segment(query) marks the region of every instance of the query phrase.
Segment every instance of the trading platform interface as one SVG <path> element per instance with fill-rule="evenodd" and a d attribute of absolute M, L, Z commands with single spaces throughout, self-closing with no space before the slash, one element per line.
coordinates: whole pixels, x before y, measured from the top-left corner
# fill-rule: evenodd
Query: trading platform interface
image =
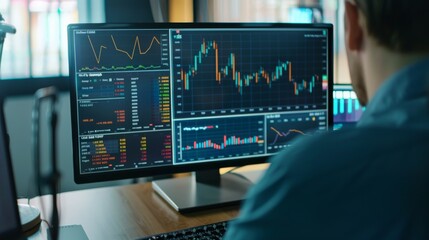
<path fill-rule="evenodd" d="M 180 29 L 79 29 L 73 30 L 74 59 L 75 99 L 79 157 L 81 174 L 215 161 L 228 161 L 245 158 L 269 156 L 289 146 L 295 137 L 328 130 L 328 105 L 329 51 L 327 28 L 273 28 L 269 29 L 251 28 L 218 28 L 196 29 L 184 28 Z"/>
<path fill-rule="evenodd" d="M 333 114 L 334 130 L 340 129 L 344 127 L 354 127 L 361 117 L 366 108 L 360 105 L 359 101 L 352 87 L 352 85 L 348 84 L 335 84 L 333 90 L 334 88 L 333 95 Z"/>

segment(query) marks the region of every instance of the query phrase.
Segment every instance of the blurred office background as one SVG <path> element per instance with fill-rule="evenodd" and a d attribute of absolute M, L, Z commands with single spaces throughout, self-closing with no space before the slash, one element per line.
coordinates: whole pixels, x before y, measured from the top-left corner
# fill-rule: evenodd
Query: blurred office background
<path fill-rule="evenodd" d="M 350 83 L 343 41 L 343 0 L 95 0 L 91 1 L 81 0 L 0 0 L 0 10 L 7 23 L 13 24 L 17 29 L 16 35 L 7 35 L 4 45 L 0 75 L 0 94 L 5 96 L 5 105 L 6 119 L 11 140 L 11 152 L 19 196 L 33 196 L 35 192 L 33 184 L 33 160 L 31 142 L 31 113 L 34 102 L 32 94 L 38 87 L 54 84 L 61 90 L 59 101 L 60 112 L 58 130 L 59 147 L 58 152 L 59 167 L 62 174 L 60 190 L 65 191 L 129 183 L 129 180 L 91 184 L 76 185 L 73 180 L 72 148 L 69 94 L 67 90 L 68 81 L 67 25 L 71 23 L 128 22 L 179 22 L 184 21 L 207 22 L 326 22 L 334 24 L 335 36 L 335 55 L 334 82 L 339 83 Z M 46 116 L 42 115 L 46 123 L 42 127 L 42 156 L 44 171 L 48 170 L 49 148 L 47 141 L 48 126 Z"/>

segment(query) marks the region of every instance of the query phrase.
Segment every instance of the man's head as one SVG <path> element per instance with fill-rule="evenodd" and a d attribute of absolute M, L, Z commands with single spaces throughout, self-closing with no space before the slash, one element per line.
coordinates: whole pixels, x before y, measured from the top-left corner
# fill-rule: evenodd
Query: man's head
<path fill-rule="evenodd" d="M 359 99 L 365 106 L 380 83 L 376 84 L 370 81 L 381 81 L 385 79 L 372 79 L 373 75 L 383 71 L 385 76 L 390 67 L 394 70 L 402 65 L 406 65 L 406 61 L 400 59 L 410 60 L 416 58 L 411 56 L 419 56 L 423 53 L 429 53 L 429 0 L 345 0 L 345 34 L 346 46 L 352 82 Z M 373 59 L 378 57 L 378 64 L 369 62 Z M 388 59 L 381 61 L 383 56 Z M 391 66 L 384 66 L 389 63 Z"/>

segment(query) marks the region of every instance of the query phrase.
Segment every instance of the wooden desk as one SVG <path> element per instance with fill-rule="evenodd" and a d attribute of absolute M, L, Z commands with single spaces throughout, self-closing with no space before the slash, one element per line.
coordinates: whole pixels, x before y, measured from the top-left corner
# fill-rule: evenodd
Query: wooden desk
<path fill-rule="evenodd" d="M 134 239 L 148 235 L 177 230 L 181 229 L 230 219 L 236 217 L 238 213 L 238 206 L 234 207 L 218 208 L 211 210 L 197 212 L 184 215 L 177 212 L 161 199 L 152 189 L 152 183 L 145 183 L 132 185 L 84 190 L 62 193 L 59 195 L 60 221 L 60 225 L 70 225 L 77 224 L 82 225 L 87 235 L 91 240 L 102 239 Z M 42 196 L 31 200 L 31 204 L 41 209 L 42 203 L 45 209 L 42 213 L 42 219 L 49 219 L 51 210 L 51 196 Z M 42 227 L 38 234 L 30 239 L 46 239 L 46 224 L 42 222 Z M 43 213 L 49 214 L 47 218 Z"/>
<path fill-rule="evenodd" d="M 135 239 L 150 235 L 177 230 L 220 221 L 229 220 L 237 216 L 239 206 L 219 208 L 187 214 L 181 214 L 177 212 L 172 208 L 159 196 L 153 191 L 151 182 L 131 185 L 82 190 L 62 193 L 58 195 L 58 200 L 61 226 L 78 224 L 83 226 L 86 233 L 90 240 L 107 239 Z M 31 204 L 42 210 L 42 219 L 50 220 L 51 208 L 51 195 L 41 196 L 31 200 Z M 42 227 L 37 234 L 29 238 L 31 240 L 47 239 L 46 234 L 47 223 L 42 223 Z M 255 170 L 265 169 L 266 165 L 259 166 L 241 169 L 237 172 L 246 172 L 249 174 L 255 174 Z"/>

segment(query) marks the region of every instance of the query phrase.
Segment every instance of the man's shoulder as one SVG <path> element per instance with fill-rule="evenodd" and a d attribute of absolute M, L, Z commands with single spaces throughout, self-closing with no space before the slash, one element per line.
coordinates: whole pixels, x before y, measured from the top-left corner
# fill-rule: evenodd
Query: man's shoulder
<path fill-rule="evenodd" d="M 429 196 L 426 184 L 428 178 L 429 163 L 426 158 L 429 145 L 429 132 L 416 129 L 398 128 L 380 128 L 359 128 L 328 133 L 300 138 L 289 148 L 276 155 L 272 160 L 272 164 L 259 182 L 250 192 L 242 211 L 242 215 L 232 228 L 243 229 L 255 235 L 283 233 L 286 228 L 288 236 L 311 236 L 328 231 L 341 235 L 353 228 L 357 224 L 361 224 L 363 229 L 370 229 L 374 226 L 386 226 L 386 229 L 391 229 L 391 219 L 403 216 L 402 206 L 414 206 L 418 213 L 425 207 Z"/>

